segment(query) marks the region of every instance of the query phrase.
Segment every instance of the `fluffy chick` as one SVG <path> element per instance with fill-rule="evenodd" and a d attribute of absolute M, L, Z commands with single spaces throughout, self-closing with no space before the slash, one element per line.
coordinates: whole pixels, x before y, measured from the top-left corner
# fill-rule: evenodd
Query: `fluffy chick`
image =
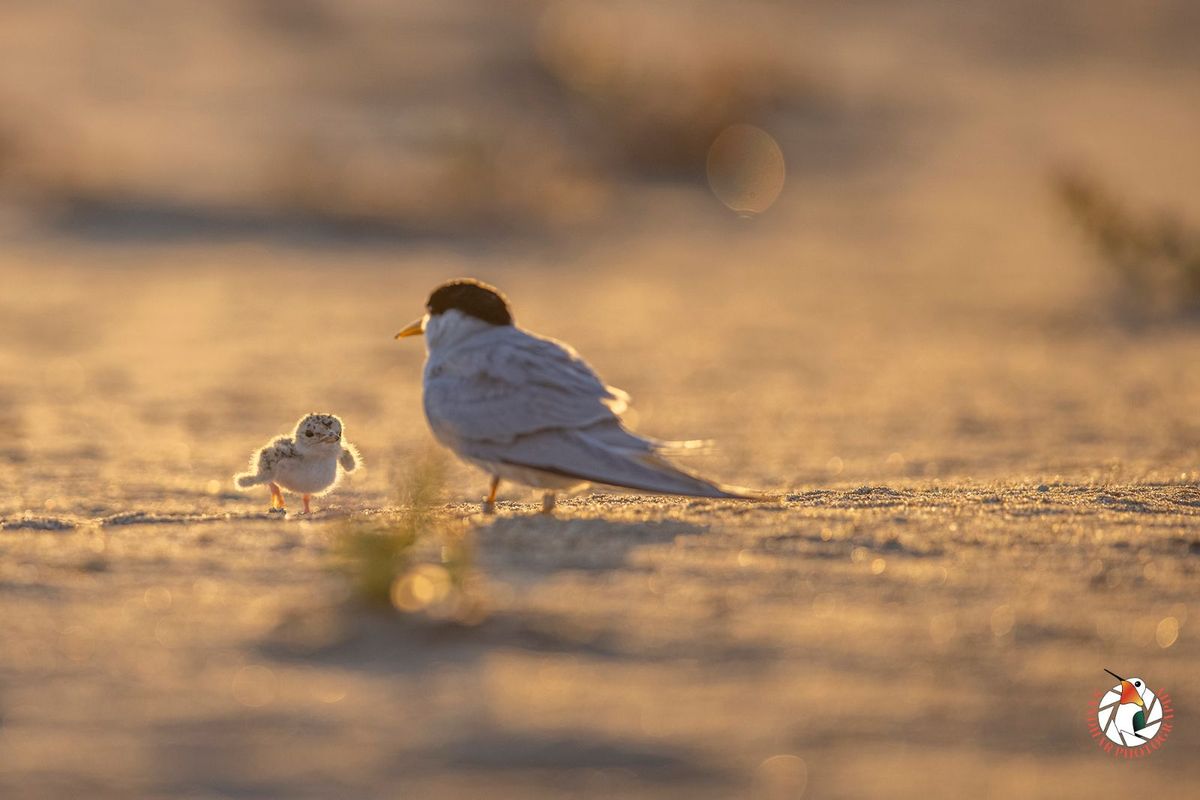
<path fill-rule="evenodd" d="M 266 483 L 271 491 L 271 510 L 282 513 L 285 509 L 282 489 L 301 494 L 305 513 L 310 513 L 310 497 L 327 493 L 336 485 L 343 473 L 351 472 L 362 464 L 357 448 L 343 439 L 343 422 L 335 415 L 313 413 L 300 419 L 292 436 L 279 436 L 251 455 L 249 471 L 236 475 L 234 479 L 237 487 L 244 489 Z"/>

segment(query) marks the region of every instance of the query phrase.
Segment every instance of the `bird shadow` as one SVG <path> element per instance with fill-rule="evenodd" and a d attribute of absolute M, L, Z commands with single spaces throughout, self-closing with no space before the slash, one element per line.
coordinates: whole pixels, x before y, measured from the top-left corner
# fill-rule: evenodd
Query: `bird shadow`
<path fill-rule="evenodd" d="M 578 657 L 605 662 L 670 663 L 701 659 L 710 664 L 736 664 L 747 670 L 771 663 L 780 654 L 774 649 L 751 643 L 727 641 L 717 642 L 674 638 L 652 643 L 628 634 L 619 620 L 608 623 L 582 622 L 564 614 L 545 611 L 499 610 L 473 626 L 434 620 L 422 616 L 344 604 L 321 608 L 297 609 L 288 614 L 257 645 L 258 654 L 275 662 L 334 668 L 372 674 L 414 678 L 435 673 L 449 663 L 460 667 L 475 664 L 501 648 L 547 655 Z"/>
<path fill-rule="evenodd" d="M 486 723 L 481 727 L 452 737 L 424 750 L 406 754 L 430 772 L 504 773 L 534 771 L 552 780 L 555 773 L 567 778 L 577 773 L 598 770 L 618 770 L 637 780 L 653 783 L 703 782 L 707 786 L 728 783 L 732 776 L 711 764 L 711 760 L 691 751 L 663 743 L 624 738 L 617 740 L 584 731 L 524 732 Z"/>
<path fill-rule="evenodd" d="M 702 535 L 708 531 L 707 526 L 676 519 L 613 520 L 596 517 L 557 517 L 539 514 L 490 517 L 475 528 L 480 566 L 490 571 L 524 576 L 543 575 L 563 570 L 614 570 L 625 565 L 631 551 L 639 547 L 669 544 L 681 537 Z"/>
<path fill-rule="evenodd" d="M 410 723 L 401 716 L 377 723 L 384 735 L 366 743 L 376 754 L 384 776 L 395 786 L 409 782 L 436 786 L 449 779 L 536 775 L 540 784 L 578 787 L 579 780 L 593 780 L 608 774 L 616 782 L 658 785 L 735 788 L 737 776 L 715 764 L 710 757 L 695 750 L 637 737 L 613 738 L 585 730 L 519 730 L 491 718 L 458 718 L 452 713 L 433 722 L 432 744 L 408 743 L 402 729 Z M 166 794 L 189 793 L 204 789 L 232 797 L 345 796 L 344 777 L 320 770 L 304 775 L 305 790 L 298 791 L 296 775 L 306 754 L 322 762 L 331 748 L 343 747 L 347 733 L 343 723 L 298 711 L 288 713 L 255 711 L 249 726 L 244 712 L 157 725 L 153 749 L 155 767 L 147 777 L 153 788 Z"/>
<path fill-rule="evenodd" d="M 775 654 L 747 642 L 700 643 L 674 640 L 653 646 L 627 633 L 620 621 L 579 620 L 567 613 L 511 606 L 501 599 L 477 625 L 434 619 L 420 613 L 401 614 L 388 607 L 368 606 L 358 602 L 341 602 L 321 607 L 292 609 L 258 645 L 260 654 L 267 658 L 392 675 L 420 675 L 447 663 L 471 664 L 499 648 L 514 648 L 526 651 L 609 661 L 667 662 L 691 657 L 748 665 L 769 663 Z M 632 549 L 669 543 L 681 536 L 696 536 L 708 530 L 703 526 L 672 519 L 615 522 L 597 518 L 554 518 L 537 515 L 496 517 L 476 526 L 474 567 L 486 577 L 486 583 L 504 584 L 519 593 L 561 571 L 601 572 L 625 567 Z"/>

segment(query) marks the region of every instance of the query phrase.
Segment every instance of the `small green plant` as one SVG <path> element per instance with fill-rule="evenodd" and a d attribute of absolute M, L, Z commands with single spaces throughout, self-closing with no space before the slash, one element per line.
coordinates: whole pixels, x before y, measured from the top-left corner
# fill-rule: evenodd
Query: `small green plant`
<path fill-rule="evenodd" d="M 418 529 L 404 519 L 393 522 L 350 522 L 338 537 L 337 553 L 344 571 L 350 578 L 358 598 L 371 605 L 390 606 L 392 585 L 397 575 L 406 571 L 413 559 L 413 550 L 419 538 Z"/>
<path fill-rule="evenodd" d="M 1065 170 L 1057 173 L 1053 180 L 1055 192 L 1104 262 L 1114 273 L 1124 291 L 1119 301 L 1125 309 L 1139 316 L 1156 317 L 1183 315 L 1200 315 L 1200 231 L 1188 227 L 1176 216 L 1170 213 L 1136 214 L 1095 180 L 1082 172 Z"/>
<path fill-rule="evenodd" d="M 465 523 L 448 518 L 444 510 L 445 460 L 440 454 L 430 453 L 417 460 L 401 481 L 399 510 L 393 518 L 353 521 L 339 534 L 337 551 L 342 567 L 354 586 L 357 597 L 368 605 L 393 608 L 403 613 L 421 614 L 433 619 L 464 624 L 478 624 L 486 616 L 481 579 L 475 567 L 472 529 Z"/>

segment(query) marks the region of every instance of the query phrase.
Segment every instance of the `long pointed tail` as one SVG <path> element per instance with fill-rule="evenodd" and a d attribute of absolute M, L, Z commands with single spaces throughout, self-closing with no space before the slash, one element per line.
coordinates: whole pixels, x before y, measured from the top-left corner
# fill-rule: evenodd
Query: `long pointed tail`
<path fill-rule="evenodd" d="M 745 500 L 758 499 L 750 490 L 723 485 L 681 468 L 656 453 L 649 453 L 636 456 L 636 460 L 651 468 L 652 472 L 646 475 L 640 480 L 635 479 L 627 488 L 687 496 Z"/>
<path fill-rule="evenodd" d="M 546 471 L 587 482 L 651 493 L 705 498 L 755 500 L 765 498 L 758 493 L 737 487 L 724 486 L 682 469 L 655 452 L 606 451 L 598 447 L 586 452 L 587 458 L 573 459 L 570 466 L 561 462 L 557 464 L 550 460 L 524 461 L 509 459 L 507 463 Z"/>
<path fill-rule="evenodd" d="M 482 448 L 473 453 L 476 457 L 543 471 L 587 482 L 651 493 L 722 499 L 764 499 L 760 493 L 722 485 L 690 472 L 673 463 L 661 453 L 658 443 L 632 434 L 615 421 L 595 425 L 581 430 L 552 429 L 522 437 L 512 444 L 497 447 L 493 458 Z"/>
<path fill-rule="evenodd" d="M 609 480 L 594 479 L 595 482 L 644 491 L 687 496 L 732 499 L 761 499 L 759 494 L 751 490 L 724 485 L 701 476 L 674 463 L 666 456 L 713 449 L 711 440 L 668 441 L 651 439 L 633 433 L 619 425 L 594 427 L 585 433 L 584 437 L 590 447 L 601 446 L 604 450 L 604 456 L 599 458 L 593 449 L 591 463 L 611 476 Z"/>

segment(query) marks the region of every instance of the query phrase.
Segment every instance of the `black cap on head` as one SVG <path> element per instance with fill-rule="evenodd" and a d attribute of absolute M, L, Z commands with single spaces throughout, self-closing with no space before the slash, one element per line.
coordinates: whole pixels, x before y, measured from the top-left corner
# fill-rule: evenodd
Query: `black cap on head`
<path fill-rule="evenodd" d="M 473 279 L 460 279 L 445 283 L 435 289 L 430 296 L 426 306 L 428 313 L 435 316 L 452 309 L 494 325 L 513 325 L 513 318 L 507 302 L 503 295 L 495 288 Z"/>

